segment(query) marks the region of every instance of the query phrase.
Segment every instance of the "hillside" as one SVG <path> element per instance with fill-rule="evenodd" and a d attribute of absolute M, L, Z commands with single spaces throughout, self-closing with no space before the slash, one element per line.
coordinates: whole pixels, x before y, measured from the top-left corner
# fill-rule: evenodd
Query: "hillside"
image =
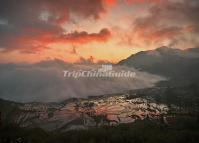
<path fill-rule="evenodd" d="M 129 67 L 134 67 L 142 71 L 145 71 L 151 73 L 160 75 L 168 78 L 171 82 L 181 84 L 181 83 L 186 84 L 197 82 L 198 84 L 199 78 L 199 74 L 198 76 L 199 70 L 199 48 L 195 48 L 184 50 L 168 48 L 169 47 L 161 47 L 154 50 L 147 51 L 143 51 L 136 54 L 132 55 L 126 59 L 123 60 L 118 63 L 118 65 L 125 65 Z"/>

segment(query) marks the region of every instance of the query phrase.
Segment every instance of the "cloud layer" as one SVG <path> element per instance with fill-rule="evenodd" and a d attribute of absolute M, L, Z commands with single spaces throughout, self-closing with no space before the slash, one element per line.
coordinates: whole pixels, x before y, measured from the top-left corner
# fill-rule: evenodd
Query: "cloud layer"
<path fill-rule="evenodd" d="M 182 42 L 189 39 L 185 36 L 189 35 L 188 37 L 193 37 L 190 39 L 195 39 L 194 33 L 198 35 L 199 27 L 198 28 L 199 20 L 199 2 L 196 0 L 177 0 L 179 1 L 171 0 L 165 0 L 163 1 L 162 1 L 158 4 L 151 7 L 147 16 L 142 17 L 138 17 L 133 23 L 134 27 L 133 31 L 137 37 L 141 39 L 141 41 L 143 41 L 149 43 L 160 43 L 166 40 L 170 40 L 170 43 L 177 42 Z"/>
<path fill-rule="evenodd" d="M 83 41 L 83 43 L 89 40 L 92 42 L 93 40 L 100 42 L 108 39 L 110 32 L 108 29 L 102 29 L 99 34 L 89 34 L 85 32 L 66 33 L 66 31 L 63 27 L 64 22 L 71 22 L 71 16 L 72 14 L 84 19 L 89 18 L 100 19 L 100 14 L 106 12 L 105 8 L 108 0 L 75 0 L 75 2 L 70 0 L 61 0 L 58 2 L 55 0 L 21 0 L 17 1 L 9 0 L 1 0 L 0 11 L 0 48 L 4 48 L 4 52 L 5 51 L 19 50 L 23 52 L 26 51 L 39 51 L 48 47 L 48 45 L 54 42 L 60 41 L 65 42 L 79 42 L 75 40 Z"/>
<path fill-rule="evenodd" d="M 85 58 L 93 57 L 97 60 L 101 60 L 117 62 L 127 57 L 131 54 L 143 50 L 153 49 L 162 46 L 169 46 L 182 49 L 197 47 L 199 44 L 199 15 L 199 4 L 198 0 L 58 0 L 0 0 L 0 62 L 26 62 L 30 63 L 42 61 L 48 58 L 52 59 L 57 58 L 70 62 L 77 62 L 80 57 Z M 34 60 L 34 56 L 39 56 L 40 58 Z"/>
<path fill-rule="evenodd" d="M 18 65 L 8 64 L 0 65 L 0 98 L 23 102 L 32 101 L 59 101 L 64 100 L 68 98 L 75 97 L 84 98 L 90 96 L 100 95 L 114 93 L 119 93 L 124 92 L 131 89 L 143 88 L 153 86 L 157 82 L 164 79 L 161 77 L 137 71 L 126 67 L 115 67 L 114 70 L 129 70 L 137 72 L 135 78 L 76 78 L 78 79 L 63 77 L 63 70 L 80 70 L 78 69 L 86 70 L 97 69 L 101 67 L 100 65 L 96 65 L 82 64 L 76 65 L 68 64 L 62 61 L 58 60 L 52 61 L 46 61 L 31 65 Z"/>

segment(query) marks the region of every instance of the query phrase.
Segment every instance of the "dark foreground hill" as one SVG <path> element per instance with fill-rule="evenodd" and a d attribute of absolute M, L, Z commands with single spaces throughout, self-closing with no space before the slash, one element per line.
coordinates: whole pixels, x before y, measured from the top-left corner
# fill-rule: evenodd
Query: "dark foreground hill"
<path fill-rule="evenodd" d="M 74 143 L 161 143 L 195 143 L 199 142 L 199 137 L 198 124 L 193 125 L 186 122 L 178 122 L 178 124 L 184 124 L 179 128 L 168 128 L 167 126 L 160 124 L 147 120 L 143 121 L 138 121 L 132 124 L 122 124 L 118 126 L 109 127 L 105 126 L 103 127 L 86 130 L 75 130 L 61 133 L 57 132 L 47 132 L 41 129 L 37 128 L 32 129 L 24 128 L 20 128 L 16 126 L 7 126 L 0 129 L 0 143 L 9 143 L 13 142 L 20 143 Z"/>

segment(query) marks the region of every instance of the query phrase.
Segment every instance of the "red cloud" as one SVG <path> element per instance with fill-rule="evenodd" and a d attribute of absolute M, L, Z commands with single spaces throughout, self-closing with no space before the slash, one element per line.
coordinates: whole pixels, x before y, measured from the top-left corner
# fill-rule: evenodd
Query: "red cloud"
<path fill-rule="evenodd" d="M 117 2 L 117 0 L 104 0 L 104 3 L 109 6 L 112 6 L 116 4 Z"/>
<path fill-rule="evenodd" d="M 104 42 L 108 40 L 111 36 L 111 32 L 106 28 L 102 29 L 99 33 L 92 33 L 90 34 L 84 31 L 83 32 L 79 32 L 75 31 L 75 32 L 60 36 L 60 37 L 56 39 L 56 42 L 66 43 L 79 44 L 85 44 L 93 41 L 100 42 Z"/>
<path fill-rule="evenodd" d="M 126 3 L 131 5 L 132 4 L 136 4 L 149 3 L 160 3 L 161 0 L 124 0 Z"/>
<path fill-rule="evenodd" d="M 98 19 L 102 13 L 106 13 L 107 5 L 113 5 L 116 0 L 58 0 L 60 1 L 54 0 L 20 0 L 19 2 L 14 0 L 7 0 L 1 2 L 0 9 L 0 17 L 8 21 L 9 25 L 3 25 L 2 33 L 0 31 L 0 48 L 4 48 L 0 51 L 9 51 L 16 50 L 32 52 L 39 51 L 46 48 L 50 44 L 54 42 L 60 42 L 87 43 L 93 41 L 101 42 L 106 40 L 110 37 L 110 33 L 106 28 L 99 33 L 88 34 L 87 32 L 79 32 L 71 33 L 67 35 L 63 35 L 64 31 L 62 24 L 66 22 L 70 22 L 72 15 L 86 19 L 87 18 L 91 18 Z"/>
<path fill-rule="evenodd" d="M 58 32 L 59 33 L 61 34 L 61 30 L 60 32 L 56 31 L 52 31 L 50 32 L 31 29 L 28 33 L 32 32 L 31 31 L 35 34 L 31 35 L 27 36 L 28 35 L 20 35 L 19 37 L 15 37 L 8 39 L 10 40 L 9 44 L 9 48 L 7 48 L 3 51 L 5 52 L 9 51 L 18 50 L 22 52 L 31 53 L 39 52 L 45 49 L 49 48 L 48 45 L 54 43 L 61 43 L 72 44 L 73 46 L 77 44 L 86 44 L 94 41 L 97 42 L 105 42 L 111 37 L 111 33 L 107 28 L 103 28 L 99 33 L 90 33 L 90 34 L 84 31 L 80 32 L 75 31 L 75 32 L 64 35 L 58 36 Z"/>

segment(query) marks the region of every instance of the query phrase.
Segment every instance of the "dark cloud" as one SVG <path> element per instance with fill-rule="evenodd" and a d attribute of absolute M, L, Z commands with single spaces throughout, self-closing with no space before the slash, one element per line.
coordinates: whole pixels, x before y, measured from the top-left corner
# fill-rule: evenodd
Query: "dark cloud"
<path fill-rule="evenodd" d="M 24 24 L 22 23 L 30 21 L 33 22 L 35 19 L 37 22 L 39 15 L 43 12 L 47 12 L 50 14 L 49 19 L 50 20 L 54 21 L 52 20 L 58 21 L 65 18 L 69 16 L 71 14 L 69 13 L 74 13 L 80 16 L 87 17 L 91 16 L 97 19 L 100 15 L 100 13 L 105 12 L 105 9 L 103 4 L 103 0 L 58 0 L 60 1 L 54 0 L 1 0 L 0 13 L 1 17 L 5 18 L 11 22 Z"/>
<path fill-rule="evenodd" d="M 65 22 L 70 22 L 70 15 L 72 14 L 81 17 L 85 18 L 92 17 L 96 19 L 99 18 L 101 13 L 105 12 L 104 0 L 58 0 L 60 1 L 54 0 L 0 0 L 0 21 L 6 21 L 5 24 L 0 24 L 0 47 L 13 50 L 14 49 L 20 49 L 24 50 L 31 51 L 35 49 L 39 51 L 48 46 L 48 42 L 52 40 L 52 38 L 62 35 L 64 31 L 61 26 Z"/>
<path fill-rule="evenodd" d="M 82 64 L 93 64 L 95 59 L 93 56 L 91 56 L 87 58 L 81 57 L 79 59 L 77 62 L 77 63 Z"/>
<path fill-rule="evenodd" d="M 145 40 L 156 42 L 161 41 L 167 39 L 172 39 L 177 37 L 178 36 L 186 35 L 188 33 L 198 34 L 199 30 L 199 1 L 197 0 L 183 0 L 179 1 L 169 0 L 164 0 L 166 1 L 162 1 L 158 4 L 153 6 L 150 10 L 148 15 L 144 17 L 139 18 L 138 17 L 134 23 L 134 32 L 138 34 L 139 37 L 144 39 Z"/>

